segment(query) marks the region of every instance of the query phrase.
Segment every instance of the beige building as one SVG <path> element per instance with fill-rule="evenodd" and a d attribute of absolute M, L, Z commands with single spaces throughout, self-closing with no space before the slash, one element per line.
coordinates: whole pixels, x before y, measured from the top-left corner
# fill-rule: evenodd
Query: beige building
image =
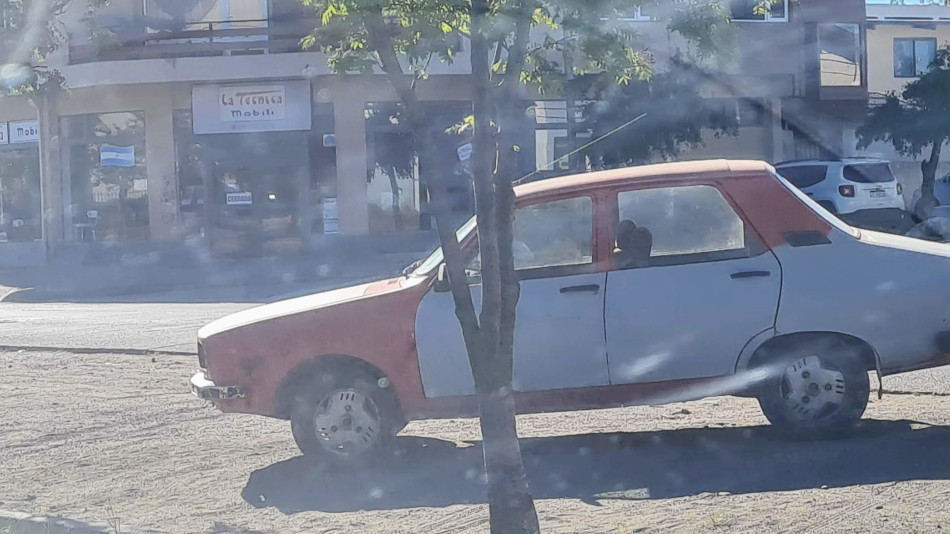
<path fill-rule="evenodd" d="M 471 186 L 464 162 L 464 139 L 445 136 L 440 152 L 446 157 L 441 169 L 425 169 L 400 157 L 412 151 L 412 138 L 394 116 L 396 96 L 382 75 L 332 76 L 321 53 L 300 51 L 298 42 L 316 23 L 311 13 L 296 2 L 281 0 L 203 0 L 182 13 L 183 4 L 169 0 L 115 0 L 97 12 L 93 25 L 83 19 L 85 4 L 75 3 L 65 15 L 66 41 L 49 61 L 63 72 L 69 87 L 46 126 L 59 143 L 59 154 L 48 151 L 41 173 L 37 133 L 0 143 L 0 162 L 17 161 L 0 168 L 5 205 L 0 211 L 0 266 L 75 260 L 113 250 L 123 257 L 153 257 L 155 251 L 192 253 L 196 246 L 216 254 L 264 255 L 368 240 L 384 248 L 431 238 L 426 180 L 452 180 L 453 206 L 461 219 L 473 210 Z M 735 157 L 778 160 L 838 153 L 866 106 L 868 74 L 865 56 L 865 14 L 862 0 L 777 2 L 769 14 L 755 14 L 752 0 L 732 0 L 739 43 L 757 43 L 740 47 L 734 60 L 709 75 L 702 93 L 735 111 L 741 122 L 738 137 L 708 137 L 706 145 L 682 154 L 682 158 Z M 525 120 L 534 126 L 523 144 L 523 171 L 545 175 L 566 171 L 559 158 L 586 140 L 582 125 L 571 131 L 563 96 L 524 96 L 533 103 Z M 451 126 L 471 108 L 465 42 L 460 37 L 458 60 L 449 65 L 434 62 L 418 92 L 440 122 Z M 661 65 L 686 44 L 670 38 L 665 24 L 637 11 L 628 21 Z M 25 98 L 0 98 L 0 124 L 11 133 L 14 126 L 39 128 L 36 108 Z"/>
<path fill-rule="evenodd" d="M 870 59 L 868 71 L 868 87 L 872 103 L 887 93 L 900 93 L 907 83 L 917 79 L 928 70 L 937 48 L 950 45 L 950 7 L 933 5 L 867 5 L 867 52 Z M 920 163 L 928 154 L 922 154 L 915 159 L 899 155 L 889 144 L 877 143 L 860 153 L 890 159 L 892 168 L 904 185 L 905 196 L 910 210 L 912 197 L 920 189 L 921 177 Z M 938 176 L 950 172 L 950 163 L 942 162 L 938 171 Z"/>

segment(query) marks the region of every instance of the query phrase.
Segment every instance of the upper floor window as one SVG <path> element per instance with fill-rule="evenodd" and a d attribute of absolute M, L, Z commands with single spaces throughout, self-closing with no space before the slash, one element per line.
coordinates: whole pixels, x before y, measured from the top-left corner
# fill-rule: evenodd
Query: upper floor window
<path fill-rule="evenodd" d="M 822 86 L 860 87 L 862 83 L 862 61 L 863 49 L 861 39 L 860 25 L 849 23 L 823 23 L 818 25 L 818 38 L 820 50 L 820 81 Z"/>
<path fill-rule="evenodd" d="M 936 53 L 937 43 L 935 38 L 923 38 L 919 39 L 905 38 L 894 38 L 894 76 L 901 78 L 919 77 L 929 71 Z"/>
<path fill-rule="evenodd" d="M 743 21 L 764 21 L 783 22 L 788 20 L 788 6 L 789 0 L 728 0 L 727 4 L 730 10 L 732 19 Z"/>

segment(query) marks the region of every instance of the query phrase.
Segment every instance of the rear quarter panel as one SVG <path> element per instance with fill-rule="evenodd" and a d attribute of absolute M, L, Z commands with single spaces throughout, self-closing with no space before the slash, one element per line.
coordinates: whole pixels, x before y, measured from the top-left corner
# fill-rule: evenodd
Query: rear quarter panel
<path fill-rule="evenodd" d="M 937 342 L 937 335 L 950 330 L 950 246 L 867 232 L 859 239 L 835 229 L 829 236 L 831 243 L 801 247 L 781 246 L 773 249 L 783 268 L 783 290 L 776 326 L 777 335 L 798 332 L 838 332 L 854 336 L 867 342 L 877 353 L 882 370 L 886 374 L 921 367 L 939 357 L 942 351 Z"/>

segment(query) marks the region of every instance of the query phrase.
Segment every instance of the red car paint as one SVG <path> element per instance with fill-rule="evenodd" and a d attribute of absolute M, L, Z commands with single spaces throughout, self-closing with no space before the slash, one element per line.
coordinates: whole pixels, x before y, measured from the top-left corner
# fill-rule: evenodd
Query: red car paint
<path fill-rule="evenodd" d="M 416 309 L 434 282 L 435 272 L 423 280 L 402 277 L 377 282 L 351 290 L 338 302 L 323 301 L 307 310 L 309 296 L 242 312 L 223 320 L 235 324 L 212 323 L 199 332 L 199 341 L 203 344 L 209 378 L 219 385 L 236 385 L 245 389 L 245 397 L 215 401 L 222 411 L 277 416 L 277 401 L 283 381 L 302 365 L 324 356 L 341 355 L 358 358 L 374 366 L 389 379 L 407 419 L 469 416 L 475 414 L 473 399 L 462 397 L 427 399 L 423 391 L 414 334 Z M 555 200 L 587 191 L 595 200 L 594 261 L 598 271 L 609 271 L 613 247 L 616 191 L 668 185 L 712 185 L 719 188 L 749 226 L 757 232 L 763 245 L 772 248 L 786 245 L 786 232 L 817 232 L 827 236 L 832 227 L 800 201 L 772 177 L 772 168 L 762 162 L 731 162 L 715 161 L 666 164 L 591 173 L 541 181 L 516 187 L 517 206 Z M 606 407 L 637 403 L 637 398 L 700 385 L 704 380 L 698 380 L 523 393 L 516 395 L 520 413 Z M 282 306 L 287 312 L 254 313 Z"/>

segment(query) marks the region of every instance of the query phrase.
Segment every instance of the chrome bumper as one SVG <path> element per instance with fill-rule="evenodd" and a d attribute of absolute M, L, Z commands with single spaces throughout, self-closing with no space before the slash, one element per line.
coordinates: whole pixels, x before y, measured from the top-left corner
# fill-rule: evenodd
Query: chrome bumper
<path fill-rule="evenodd" d="M 202 399 L 213 400 L 223 400 L 243 398 L 245 394 L 244 388 L 240 386 L 219 386 L 207 378 L 204 371 L 199 371 L 192 377 L 190 381 L 192 393 Z"/>

